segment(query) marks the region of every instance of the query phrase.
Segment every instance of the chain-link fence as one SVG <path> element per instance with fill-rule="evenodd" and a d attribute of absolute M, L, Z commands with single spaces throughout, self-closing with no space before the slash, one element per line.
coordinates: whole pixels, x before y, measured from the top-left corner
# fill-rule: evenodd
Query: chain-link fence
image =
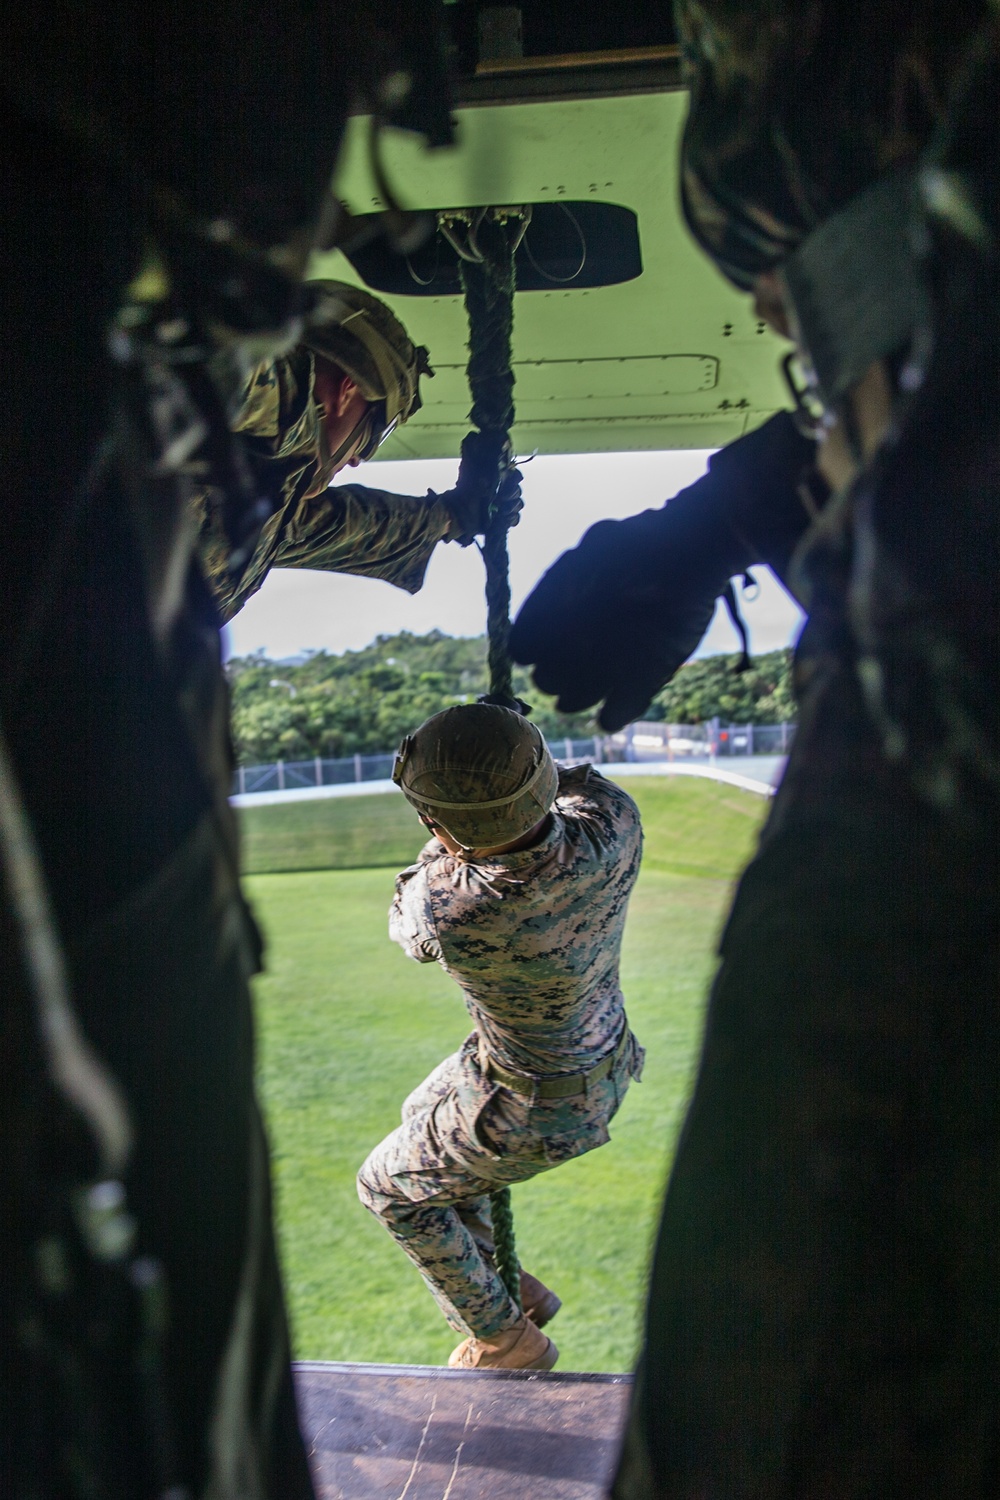
<path fill-rule="evenodd" d="M 794 739 L 795 725 L 782 723 L 778 725 L 761 725 L 727 726 L 719 729 L 715 754 L 736 756 L 745 755 L 786 755 Z"/>
<path fill-rule="evenodd" d="M 770 725 L 723 725 L 717 718 L 698 725 L 675 725 L 658 722 L 636 722 L 617 734 L 606 737 L 604 744 L 604 758 L 609 761 L 669 761 L 689 759 L 712 759 L 725 756 L 778 756 L 787 754 L 794 737 L 795 725 L 790 723 Z"/>
<path fill-rule="evenodd" d="M 658 722 L 637 722 L 618 734 L 577 739 L 549 739 L 549 748 L 556 759 L 565 762 L 625 762 L 706 759 L 725 756 L 784 755 L 791 746 L 795 725 L 721 725 L 716 719 L 702 725 L 670 725 Z M 239 767 L 233 781 L 232 794 L 258 793 L 388 780 L 391 775 L 394 752 L 331 759 L 320 757 Z"/>
<path fill-rule="evenodd" d="M 239 767 L 234 777 L 232 794 L 268 792 L 386 780 L 391 776 L 394 752 L 331 759 L 319 757 L 307 760 L 281 761 L 269 764 Z M 596 736 L 583 739 L 557 739 L 548 741 L 554 758 L 566 761 L 601 761 L 607 759 L 603 737 Z"/>

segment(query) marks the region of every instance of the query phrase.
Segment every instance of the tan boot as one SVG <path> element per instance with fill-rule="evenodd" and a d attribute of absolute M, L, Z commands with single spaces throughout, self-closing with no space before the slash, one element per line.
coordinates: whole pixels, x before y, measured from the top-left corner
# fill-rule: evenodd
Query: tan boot
<path fill-rule="evenodd" d="M 537 1278 L 522 1269 L 520 1273 L 520 1289 L 522 1306 L 525 1314 L 538 1328 L 542 1328 L 554 1317 L 561 1307 L 561 1299 Z"/>
<path fill-rule="evenodd" d="M 453 1368 L 551 1370 L 558 1357 L 558 1350 L 552 1341 L 529 1319 L 523 1315 L 515 1325 L 487 1338 L 466 1338 L 449 1356 L 448 1365 Z"/>

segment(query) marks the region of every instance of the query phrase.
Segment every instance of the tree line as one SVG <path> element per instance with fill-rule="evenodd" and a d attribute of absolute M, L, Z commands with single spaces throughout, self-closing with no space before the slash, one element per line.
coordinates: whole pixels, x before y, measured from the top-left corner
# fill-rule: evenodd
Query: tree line
<path fill-rule="evenodd" d="M 316 650 L 295 664 L 274 662 L 262 653 L 231 659 L 226 668 L 232 696 L 232 719 L 237 759 L 243 764 L 322 757 L 333 758 L 391 750 L 425 718 L 456 703 L 470 702 L 487 690 L 486 637 L 457 638 L 436 630 L 420 636 L 407 632 L 380 637 L 364 649 L 336 655 Z M 793 720 L 789 651 L 785 649 L 756 657 L 747 672 L 736 672 L 737 655 L 709 657 L 686 664 L 658 696 L 644 718 L 693 725 L 718 716 L 723 722 L 765 724 Z M 514 669 L 515 691 L 533 706 L 532 719 L 549 739 L 586 737 L 595 733 L 593 714 L 558 714 L 553 701 L 536 691 L 525 669 Z"/>

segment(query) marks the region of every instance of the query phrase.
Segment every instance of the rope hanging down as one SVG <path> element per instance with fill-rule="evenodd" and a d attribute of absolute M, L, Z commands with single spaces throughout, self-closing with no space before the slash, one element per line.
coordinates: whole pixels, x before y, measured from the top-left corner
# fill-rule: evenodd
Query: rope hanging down
<path fill-rule="evenodd" d="M 489 210 L 475 226 L 475 243 L 480 259 L 461 259 L 459 265 L 469 324 L 468 378 L 472 397 L 471 422 L 478 431 L 469 432 L 462 445 L 462 467 L 469 479 L 483 484 L 496 494 L 513 461 L 510 433 L 514 419 L 512 352 L 513 297 L 515 285 L 514 253 L 525 229 L 525 216 L 518 210 Z M 490 690 L 486 700 L 524 712 L 525 707 L 513 695 L 512 666 L 508 651 L 510 595 L 507 524 L 496 501 L 491 506 L 481 551 L 486 573 L 487 632 Z"/>
<path fill-rule="evenodd" d="M 526 215 L 518 210 L 491 210 L 477 217 L 474 243 L 479 259 L 461 257 L 459 264 L 469 323 L 468 377 L 472 399 L 470 419 L 477 431 L 470 432 L 462 443 L 462 470 L 496 493 L 513 462 L 511 434 L 514 418 L 512 355 L 511 343 L 515 281 L 514 254 L 526 226 Z M 507 524 L 496 501 L 491 505 L 481 551 L 486 573 L 488 659 L 490 691 L 484 700 L 525 713 L 528 707 L 514 696 L 508 643 L 510 628 L 510 596 Z M 490 1193 L 496 1270 L 519 1312 L 522 1308 L 520 1278 L 509 1187 Z"/>

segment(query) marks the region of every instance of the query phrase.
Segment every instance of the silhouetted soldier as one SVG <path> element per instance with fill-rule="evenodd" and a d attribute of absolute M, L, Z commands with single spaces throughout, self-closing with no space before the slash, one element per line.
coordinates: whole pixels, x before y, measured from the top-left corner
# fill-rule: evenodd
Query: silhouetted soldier
<path fill-rule="evenodd" d="M 217 375 L 237 354 L 247 366 L 290 346 L 310 309 L 300 281 L 311 248 L 344 228 L 328 188 L 348 110 L 357 99 L 392 115 L 380 92 L 388 72 L 409 83 L 403 121 L 439 142 L 448 138 L 447 99 L 430 4 L 358 5 L 345 14 L 325 3 L 141 6 L 130 0 L 47 8 L 28 1 L 5 16 L 3 90 L 5 351 L 2 367 L 4 546 L 0 554 L 0 857 L 3 964 L 0 1148 L 4 1220 L 0 1296 L 0 1492 L 21 1499 L 210 1496 L 215 1500 L 305 1500 L 312 1492 L 295 1410 L 271 1217 L 267 1155 L 253 1088 L 253 1033 L 247 980 L 259 962 L 259 939 L 239 893 L 233 824 L 226 801 L 231 771 L 216 608 L 194 560 L 194 496 L 206 483 L 219 491 L 233 569 L 253 554 L 274 505 L 230 425 L 232 388 Z"/>
<path fill-rule="evenodd" d="M 646 1341 L 616 1498 L 980 1496 L 995 1486 L 998 1447 L 996 983 L 999 423 L 996 7 L 970 0 L 956 4 L 679 1 L 676 10 L 692 100 L 682 153 L 683 204 L 693 233 L 717 265 L 800 350 L 796 417 L 818 443 L 818 466 L 832 497 L 799 543 L 792 573 L 810 616 L 795 658 L 800 725 L 785 777 L 724 931 L 696 1088 L 667 1192 L 650 1293 Z M 776 506 L 751 464 L 741 478 L 738 445 L 714 461 L 730 492 L 699 527 L 688 502 L 670 539 L 671 502 L 654 525 L 665 581 L 643 558 L 631 579 L 625 530 L 605 587 L 587 540 L 542 582 L 511 636 L 515 652 L 570 709 L 605 698 L 608 720 L 638 711 L 696 641 L 733 556 L 731 522 L 742 488 L 764 488 L 766 517 L 794 501 L 792 471 Z M 624 623 L 593 669 L 591 598 Z M 555 645 L 544 622 L 561 614 Z"/>

